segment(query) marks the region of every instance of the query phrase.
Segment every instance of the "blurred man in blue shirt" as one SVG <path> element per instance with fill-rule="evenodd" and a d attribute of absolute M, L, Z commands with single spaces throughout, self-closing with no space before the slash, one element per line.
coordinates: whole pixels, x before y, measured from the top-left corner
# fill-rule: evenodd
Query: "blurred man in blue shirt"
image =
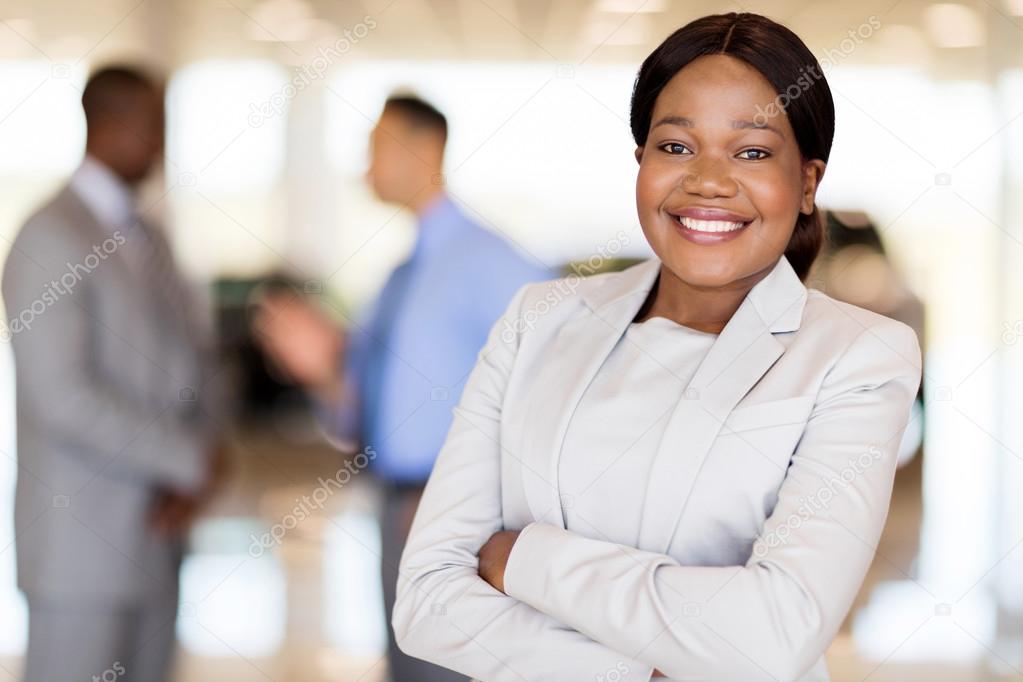
<path fill-rule="evenodd" d="M 360 442 L 371 455 L 368 466 L 384 491 L 381 521 L 383 583 L 387 621 L 393 606 L 399 560 L 418 500 L 450 426 L 454 407 L 490 330 L 519 287 L 528 282 L 548 279 L 556 275 L 543 265 L 527 259 L 501 238 L 477 224 L 444 192 L 442 170 L 448 123 L 443 114 L 414 96 L 389 98 L 371 137 L 371 164 L 366 177 L 380 200 L 408 207 L 417 214 L 417 237 L 410 256 L 392 273 L 364 321 L 343 334 L 310 304 L 294 296 L 277 295 L 266 298 L 256 325 L 267 351 L 294 380 L 312 392 L 329 429 L 335 436 Z M 405 655 L 397 647 L 389 625 L 389 666 L 393 682 L 424 682 L 465 679 L 460 675 Z"/>

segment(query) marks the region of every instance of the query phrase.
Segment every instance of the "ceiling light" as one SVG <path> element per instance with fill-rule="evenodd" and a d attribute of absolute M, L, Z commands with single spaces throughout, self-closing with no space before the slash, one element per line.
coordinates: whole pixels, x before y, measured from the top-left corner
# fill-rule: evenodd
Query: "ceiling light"
<path fill-rule="evenodd" d="M 948 48 L 976 47 L 985 44 L 985 32 L 983 24 L 975 10 L 962 4 L 952 3 L 942 3 L 928 6 L 924 12 L 924 24 L 932 41 L 939 47 Z"/>

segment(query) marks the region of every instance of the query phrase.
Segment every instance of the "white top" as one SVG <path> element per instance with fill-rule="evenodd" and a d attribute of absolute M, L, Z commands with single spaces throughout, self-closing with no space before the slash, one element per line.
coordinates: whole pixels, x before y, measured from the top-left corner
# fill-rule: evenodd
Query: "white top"
<path fill-rule="evenodd" d="M 132 225 L 135 207 L 135 196 L 130 187 L 104 164 L 87 154 L 81 164 L 72 175 L 69 182 L 72 189 L 102 226 L 112 232 L 119 228 L 126 228 Z"/>
<path fill-rule="evenodd" d="M 611 352 L 586 390 L 569 424 L 559 462 L 558 483 L 567 529 L 593 536 L 594 521 L 601 518 L 599 535 L 609 541 L 636 547 L 650 467 L 675 407 L 682 398 L 700 363 L 718 336 L 683 326 L 663 317 L 653 317 L 641 323 L 633 322 Z M 607 514 L 609 504 L 615 513 Z"/>

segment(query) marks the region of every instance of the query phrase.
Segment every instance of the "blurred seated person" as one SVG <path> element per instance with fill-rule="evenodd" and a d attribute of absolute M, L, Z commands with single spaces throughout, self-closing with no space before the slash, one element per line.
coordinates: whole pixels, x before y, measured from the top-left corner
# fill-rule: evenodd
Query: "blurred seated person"
<path fill-rule="evenodd" d="M 882 241 L 880 232 L 866 213 L 859 211 L 829 211 L 824 212 L 825 241 L 821 252 L 811 268 L 809 279 L 812 285 L 838 300 L 859 306 L 907 324 L 914 330 L 926 356 L 925 311 L 923 302 L 912 290 L 889 256 Z M 904 435 L 898 457 L 899 468 L 906 465 L 916 454 L 922 444 L 923 436 L 923 398 L 925 387 L 921 384 L 917 399 L 913 406 L 913 416 Z"/>
<path fill-rule="evenodd" d="M 910 325 L 920 338 L 924 339 L 923 326 L 924 311 L 922 303 L 910 288 L 889 257 L 877 228 L 865 213 L 858 211 L 826 211 L 824 217 L 826 237 L 824 246 L 811 271 L 810 279 L 830 295 L 840 300 L 860 306 Z"/>

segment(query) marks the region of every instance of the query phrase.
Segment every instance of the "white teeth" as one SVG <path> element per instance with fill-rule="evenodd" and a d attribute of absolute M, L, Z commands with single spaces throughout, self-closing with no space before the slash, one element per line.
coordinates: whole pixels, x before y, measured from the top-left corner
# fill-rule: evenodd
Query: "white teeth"
<path fill-rule="evenodd" d="M 682 225 L 691 230 L 703 232 L 725 232 L 737 230 L 744 226 L 743 222 L 718 221 L 706 220 L 699 220 L 683 216 L 675 217 Z"/>

